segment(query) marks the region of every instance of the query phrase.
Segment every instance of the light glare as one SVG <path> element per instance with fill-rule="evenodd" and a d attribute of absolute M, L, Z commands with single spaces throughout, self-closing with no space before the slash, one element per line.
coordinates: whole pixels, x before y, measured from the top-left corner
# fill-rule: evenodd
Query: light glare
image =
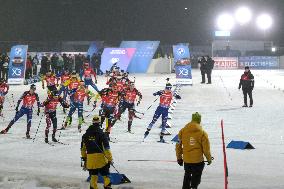
<path fill-rule="evenodd" d="M 252 13 L 249 8 L 245 7 L 241 7 L 237 9 L 235 15 L 236 21 L 242 25 L 246 24 L 250 22 L 252 18 Z"/>
<path fill-rule="evenodd" d="M 232 16 L 228 14 L 223 14 L 219 16 L 217 20 L 217 25 L 219 29 L 224 30 L 230 31 L 233 28 L 234 24 L 234 20 Z"/>
<path fill-rule="evenodd" d="M 261 14 L 263 15 L 258 16 L 256 22 L 257 26 L 262 30 L 266 30 L 270 28 L 272 26 L 273 20 L 272 22 L 272 17 L 270 15 L 266 14 Z"/>

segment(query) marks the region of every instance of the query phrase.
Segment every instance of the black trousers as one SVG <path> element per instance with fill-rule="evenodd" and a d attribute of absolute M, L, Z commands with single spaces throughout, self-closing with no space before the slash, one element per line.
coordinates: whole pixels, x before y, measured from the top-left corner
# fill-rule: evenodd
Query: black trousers
<path fill-rule="evenodd" d="M 184 163 L 184 168 L 185 172 L 184 176 L 183 185 L 182 189 L 197 189 L 198 185 L 200 184 L 201 180 L 202 173 L 205 165 L 204 162 L 200 162 L 202 163 Z"/>
<path fill-rule="evenodd" d="M 202 79 L 202 83 L 205 83 L 205 76 L 206 72 L 203 70 L 201 70 Z"/>
<path fill-rule="evenodd" d="M 211 76 L 212 70 L 208 70 L 206 71 L 208 82 L 209 83 L 211 83 Z"/>
<path fill-rule="evenodd" d="M 244 105 L 247 105 L 247 94 L 249 96 L 250 100 L 250 104 L 252 107 L 253 103 L 252 90 L 253 89 L 248 88 L 250 89 L 243 89 L 244 101 Z"/>

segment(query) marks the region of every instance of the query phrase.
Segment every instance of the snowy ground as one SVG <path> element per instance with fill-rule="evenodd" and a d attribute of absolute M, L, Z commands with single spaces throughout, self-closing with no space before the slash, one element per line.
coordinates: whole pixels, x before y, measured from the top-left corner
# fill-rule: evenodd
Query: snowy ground
<path fill-rule="evenodd" d="M 199 111 L 202 115 L 202 125 L 208 133 L 210 138 L 212 154 L 215 158 L 213 164 L 205 167 L 200 188 L 205 189 L 219 189 L 224 188 L 223 163 L 220 122 L 224 118 L 226 144 L 232 140 L 240 140 L 249 141 L 257 149 L 253 150 L 227 150 L 229 173 L 229 188 L 240 189 L 258 189 L 263 188 L 284 189 L 284 166 L 282 165 L 284 157 L 284 131 L 283 124 L 284 118 L 282 114 L 284 107 L 284 71 L 253 71 L 255 78 L 255 89 L 253 94 L 255 103 L 253 108 L 239 108 L 243 105 L 242 92 L 238 90 L 238 83 L 242 71 L 213 71 L 213 85 L 200 84 L 200 74 L 198 70 L 193 70 L 193 86 L 183 87 L 181 92 L 182 100 L 178 101 L 171 123 L 175 126 L 170 130 L 174 135 L 165 137 L 168 141 L 189 121 L 193 112 Z M 57 144 L 53 147 L 44 143 L 44 131 L 45 121 L 41 124 L 39 132 L 34 143 L 30 140 L 23 139 L 26 127 L 26 118 L 22 117 L 12 128 L 7 135 L 0 135 L 0 188 L 11 189 L 68 189 L 89 188 L 85 180 L 88 176 L 87 172 L 83 172 L 80 166 L 80 145 L 81 135 L 77 131 L 77 117 L 73 122 L 72 128 L 61 133 L 60 140 L 70 145 Z M 181 188 L 183 176 L 183 168 L 174 163 L 152 162 L 130 162 L 126 160 L 138 159 L 175 160 L 175 144 L 157 144 L 159 128 L 153 128 L 145 143 L 140 143 L 147 125 L 151 119 L 157 104 L 144 114 L 143 120 L 135 119 L 133 128 L 134 134 L 125 133 L 127 125 L 127 116 L 124 115 L 122 121 L 118 122 L 111 135 L 119 142 L 111 144 L 115 165 L 117 169 L 131 179 L 132 183 L 113 187 L 123 189 L 176 189 Z M 166 77 L 174 78 L 174 75 L 157 75 L 136 75 L 137 87 L 143 94 L 143 100 L 137 110 L 144 112 L 155 99 L 152 93 L 164 87 Z M 4 110 L 5 119 L 0 118 L 1 129 L 6 126 L 15 113 L 11 96 L 13 92 L 16 101 L 28 86 L 12 86 Z M 35 134 L 40 118 L 34 113 L 31 135 Z M 64 115 L 61 109 L 58 109 L 58 125 L 61 126 Z M 41 102 L 45 97 L 45 93 L 38 84 L 38 91 Z M 106 78 L 100 78 L 99 87 L 103 86 Z M 91 116 L 85 119 L 90 123 Z M 85 110 L 92 110 L 91 105 Z M 85 117 L 90 113 L 85 112 Z"/>

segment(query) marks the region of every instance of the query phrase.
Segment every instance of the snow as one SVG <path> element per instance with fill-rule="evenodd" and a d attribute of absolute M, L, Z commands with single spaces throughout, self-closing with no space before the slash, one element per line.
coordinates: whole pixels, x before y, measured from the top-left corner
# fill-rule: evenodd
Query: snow
<path fill-rule="evenodd" d="M 284 166 L 282 166 L 284 155 L 284 133 L 282 112 L 284 108 L 284 102 L 280 99 L 284 98 L 284 70 L 251 70 L 255 77 L 254 108 L 241 108 L 243 103 L 242 92 L 237 89 L 242 70 L 233 70 L 229 71 L 213 70 L 212 85 L 200 84 L 200 74 L 199 70 L 193 70 L 193 86 L 182 87 L 181 93 L 182 99 L 178 101 L 171 122 L 174 127 L 168 130 L 174 135 L 165 137 L 167 141 L 171 140 L 185 124 L 191 120 L 191 114 L 197 111 L 201 113 L 203 128 L 207 131 L 210 138 L 212 155 L 216 158 L 211 165 L 205 167 L 200 188 L 205 189 L 217 189 L 224 188 L 224 175 L 220 121 L 224 120 L 225 139 L 226 145 L 232 140 L 248 141 L 257 149 L 251 150 L 237 150 L 227 149 L 227 154 L 229 173 L 229 188 L 236 189 L 243 189 L 247 188 L 254 189 L 265 188 L 284 189 Z M 26 128 L 26 117 L 21 118 L 11 129 L 7 135 L 0 135 L 0 188 L 9 189 L 70 189 L 89 188 L 85 180 L 89 174 L 80 168 L 80 145 L 81 135 L 77 131 L 77 113 L 70 129 L 61 132 L 60 141 L 70 145 L 55 144 L 55 146 L 51 146 L 44 143 L 45 120 L 43 119 L 36 137 L 35 141 L 23 139 Z M 110 144 L 114 159 L 114 166 L 130 179 L 133 183 L 112 187 L 116 189 L 130 188 L 141 189 L 172 189 L 181 188 L 183 177 L 183 168 L 174 163 L 166 162 L 129 162 L 128 160 L 142 159 L 165 160 L 175 160 L 175 144 L 163 144 L 155 142 L 159 139 L 159 128 L 160 120 L 156 123 L 147 139 L 142 144 L 143 135 L 152 117 L 158 102 L 140 119 L 135 119 L 133 126 L 133 134 L 126 133 L 127 125 L 127 114 L 125 114 L 112 131 L 112 138 L 118 142 Z M 136 74 L 136 87 L 142 91 L 143 99 L 137 110 L 144 113 L 156 98 L 151 94 L 163 88 L 167 77 L 174 79 L 174 75 L 150 74 Z M 15 103 L 23 91 L 28 89 L 28 86 L 12 86 L 4 107 L 4 119 L 0 118 L 1 128 L 5 128 L 15 114 L 13 105 L 12 92 Z M 31 136 L 34 137 L 40 118 L 34 111 L 32 125 Z M 42 102 L 45 98 L 46 93 L 37 83 L 37 91 Z M 58 127 L 60 127 L 65 116 L 60 108 L 58 108 Z M 92 116 L 86 117 L 90 112 L 84 112 L 86 123 L 82 128 L 86 129 L 91 120 Z M 100 77 L 98 87 L 103 88 L 106 77 Z M 87 111 L 92 110 L 92 106 L 85 106 Z M 98 112 L 97 108 L 94 112 Z"/>

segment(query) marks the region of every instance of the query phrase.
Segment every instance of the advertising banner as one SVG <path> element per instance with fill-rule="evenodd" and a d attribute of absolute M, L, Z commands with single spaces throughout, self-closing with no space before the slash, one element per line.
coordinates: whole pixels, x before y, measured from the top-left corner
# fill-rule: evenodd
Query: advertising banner
<path fill-rule="evenodd" d="M 128 67 L 127 71 L 131 73 L 147 73 L 147 71 L 155 53 L 158 47 L 160 42 L 158 41 L 122 41 L 121 45 L 119 46 L 122 48 L 134 48 L 137 50 L 136 51 Z"/>
<path fill-rule="evenodd" d="M 246 66 L 248 66 L 253 69 L 279 69 L 280 64 L 279 63 L 279 57 L 267 56 L 253 56 L 249 57 L 239 57 L 239 68 L 242 69 Z"/>
<path fill-rule="evenodd" d="M 120 69 L 126 71 L 128 67 L 130 62 L 134 55 L 136 50 L 135 48 L 105 48 L 102 55 L 101 65 L 100 69 L 105 73 L 108 70 L 116 63 L 119 68 L 120 66 Z"/>
<path fill-rule="evenodd" d="M 238 58 L 236 57 L 214 57 L 213 60 L 215 61 L 214 68 L 215 69 L 238 69 Z"/>
<path fill-rule="evenodd" d="M 11 84 L 24 84 L 25 79 L 26 63 L 28 47 L 27 45 L 16 45 L 11 48 L 10 57 L 9 67 L 8 78 L 8 83 Z"/>
<path fill-rule="evenodd" d="M 177 84 L 192 84 L 191 64 L 190 59 L 190 54 L 189 49 L 187 44 L 181 44 L 179 45 L 174 45 L 173 48 L 174 59 L 176 76 L 177 82 Z"/>
<path fill-rule="evenodd" d="M 94 53 L 98 53 L 99 50 L 103 48 L 103 43 L 105 42 L 101 41 L 95 41 L 91 43 L 87 52 L 87 55 L 89 55 L 91 59 L 91 57 L 92 57 Z"/>

